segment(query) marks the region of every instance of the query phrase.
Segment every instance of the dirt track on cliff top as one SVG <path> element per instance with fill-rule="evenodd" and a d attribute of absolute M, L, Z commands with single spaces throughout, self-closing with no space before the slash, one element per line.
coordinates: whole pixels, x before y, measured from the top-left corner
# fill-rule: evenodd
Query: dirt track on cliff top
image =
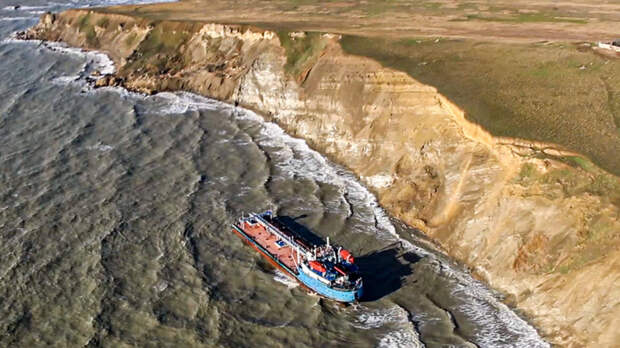
<path fill-rule="evenodd" d="M 254 24 L 271 29 L 285 29 L 342 33 L 356 35 L 390 38 L 418 36 L 432 36 L 519 41 L 560 40 L 569 41 L 586 40 L 593 41 L 614 38 L 620 31 L 620 5 L 601 1 L 577 1 L 549 3 L 523 0 L 517 1 L 473 1 L 465 3 L 453 0 L 412 2 L 408 1 L 319 1 L 315 0 L 293 1 L 272 0 L 252 1 L 238 1 L 220 0 L 210 1 L 188 0 L 175 3 L 168 3 L 107 8 L 106 11 L 142 16 L 153 19 L 188 20 Z"/>

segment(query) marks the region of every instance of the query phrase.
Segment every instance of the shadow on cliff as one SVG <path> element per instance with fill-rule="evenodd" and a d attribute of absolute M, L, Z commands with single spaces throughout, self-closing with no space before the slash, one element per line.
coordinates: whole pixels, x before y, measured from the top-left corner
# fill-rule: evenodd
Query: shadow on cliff
<path fill-rule="evenodd" d="M 364 283 L 364 292 L 360 302 L 368 302 L 377 300 L 398 290 L 404 285 L 404 281 L 406 277 L 412 274 L 413 265 L 421 259 L 421 257 L 411 252 L 404 251 L 399 241 L 372 252 L 355 258 L 355 262 L 358 266 L 362 275 Z M 287 216 L 279 216 L 274 219 L 276 223 L 285 226 L 294 232 L 303 239 L 315 245 L 322 245 L 326 243 L 319 237 L 302 225 L 295 221 L 306 217 L 306 215 L 302 215 L 295 218 Z"/>

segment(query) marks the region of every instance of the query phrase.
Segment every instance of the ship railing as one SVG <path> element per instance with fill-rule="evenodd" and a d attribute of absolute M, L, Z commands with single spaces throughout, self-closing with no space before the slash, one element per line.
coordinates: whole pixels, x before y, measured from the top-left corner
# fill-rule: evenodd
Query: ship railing
<path fill-rule="evenodd" d="M 354 282 L 356 283 L 350 282 L 345 282 L 347 283 L 339 284 L 334 283 L 330 286 L 334 289 L 343 290 L 350 290 L 359 289 L 361 286 L 361 281 L 360 283 Z"/>
<path fill-rule="evenodd" d="M 264 224 L 269 232 L 275 235 L 289 245 L 297 250 L 298 253 L 301 252 L 305 254 L 307 252 L 306 248 L 296 242 L 293 237 L 285 235 L 282 233 L 274 226 L 259 215 L 251 212 L 250 216 L 256 219 Z"/>

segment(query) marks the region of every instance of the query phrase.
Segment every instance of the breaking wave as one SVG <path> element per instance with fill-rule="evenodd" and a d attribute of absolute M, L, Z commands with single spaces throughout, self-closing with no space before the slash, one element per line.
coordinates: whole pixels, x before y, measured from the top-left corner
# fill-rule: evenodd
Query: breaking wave
<path fill-rule="evenodd" d="M 240 120 L 249 120 L 260 125 L 260 136 L 254 140 L 260 146 L 277 148 L 282 159 L 280 163 L 286 175 L 293 177 L 306 178 L 319 183 L 328 183 L 339 188 L 341 200 L 353 203 L 344 205 L 353 210 L 349 214 L 363 222 L 360 226 L 375 226 L 358 229 L 357 233 L 374 233 L 379 240 L 401 242 L 404 249 L 429 258 L 436 271 L 454 282 L 455 286 L 451 294 L 463 301 L 456 309 L 480 326 L 473 339 L 478 345 L 486 347 L 548 347 L 549 345 L 540 339 L 535 329 L 504 305 L 496 294 L 448 261 L 442 256 L 418 246 L 400 237 L 388 214 L 380 207 L 375 196 L 359 182 L 353 173 L 327 160 L 319 153 L 311 149 L 305 141 L 288 135 L 275 123 L 267 122 L 258 114 L 215 100 L 185 92 L 172 93 L 168 92 L 147 96 L 117 88 L 111 88 L 122 94 L 152 100 L 152 111 L 166 115 L 183 115 L 189 111 L 206 110 L 216 110 L 230 113 Z M 391 332 L 379 335 L 379 347 L 424 347 L 417 332 L 405 309 L 395 306 L 388 309 L 359 314 L 355 327 L 369 330 L 388 327 L 396 327 Z M 79 56 L 86 60 L 79 75 L 56 78 L 56 82 L 67 83 L 82 82 L 86 84 L 86 77 L 96 70 L 106 74 L 114 72 L 114 64 L 105 54 L 71 48 L 58 44 L 44 44 L 46 48 L 57 52 Z M 299 285 L 280 272 L 276 272 L 274 279 L 290 288 Z M 94 149 L 101 151 L 110 151 L 109 145 L 99 144 Z M 510 344 L 506 343 L 506 336 L 498 332 L 509 332 Z"/>
<path fill-rule="evenodd" d="M 378 347 L 387 348 L 421 348 L 426 346 L 420 340 L 419 334 L 415 328 L 413 323 L 409 320 L 409 313 L 403 308 L 395 304 L 394 306 L 386 309 L 380 309 L 372 311 L 365 311 L 360 314 L 357 319 L 357 323 L 353 324 L 355 327 L 366 330 L 376 329 L 388 326 L 393 329 L 387 333 L 379 335 Z"/>
<path fill-rule="evenodd" d="M 277 269 L 276 268 L 275 273 L 273 279 L 278 282 L 285 285 L 286 287 L 290 289 L 295 288 L 299 286 L 298 282 L 292 279 L 281 271 Z"/>

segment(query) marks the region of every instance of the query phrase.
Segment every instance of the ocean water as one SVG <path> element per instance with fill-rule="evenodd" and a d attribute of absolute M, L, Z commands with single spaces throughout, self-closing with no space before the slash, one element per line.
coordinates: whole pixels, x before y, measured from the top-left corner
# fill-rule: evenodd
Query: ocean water
<path fill-rule="evenodd" d="M 188 93 L 165 93 L 147 97 L 118 88 L 93 89 L 84 78 L 94 70 L 113 71 L 114 66 L 104 55 L 40 42 L 24 42 L 11 39 L 11 34 L 35 24 L 40 13 L 76 7 L 112 5 L 131 1 L 40 1 L 2 2 L 0 20 L 0 346 L 17 347 L 61 346 L 305 347 L 548 347 L 534 328 L 503 304 L 497 295 L 432 247 L 422 237 L 385 213 L 373 197 L 353 175 L 252 112 Z M 266 262 L 232 233 L 229 226 L 241 213 L 271 209 L 352 250 L 365 274 L 367 297 L 356 305 L 342 306 L 311 295 Z"/>

